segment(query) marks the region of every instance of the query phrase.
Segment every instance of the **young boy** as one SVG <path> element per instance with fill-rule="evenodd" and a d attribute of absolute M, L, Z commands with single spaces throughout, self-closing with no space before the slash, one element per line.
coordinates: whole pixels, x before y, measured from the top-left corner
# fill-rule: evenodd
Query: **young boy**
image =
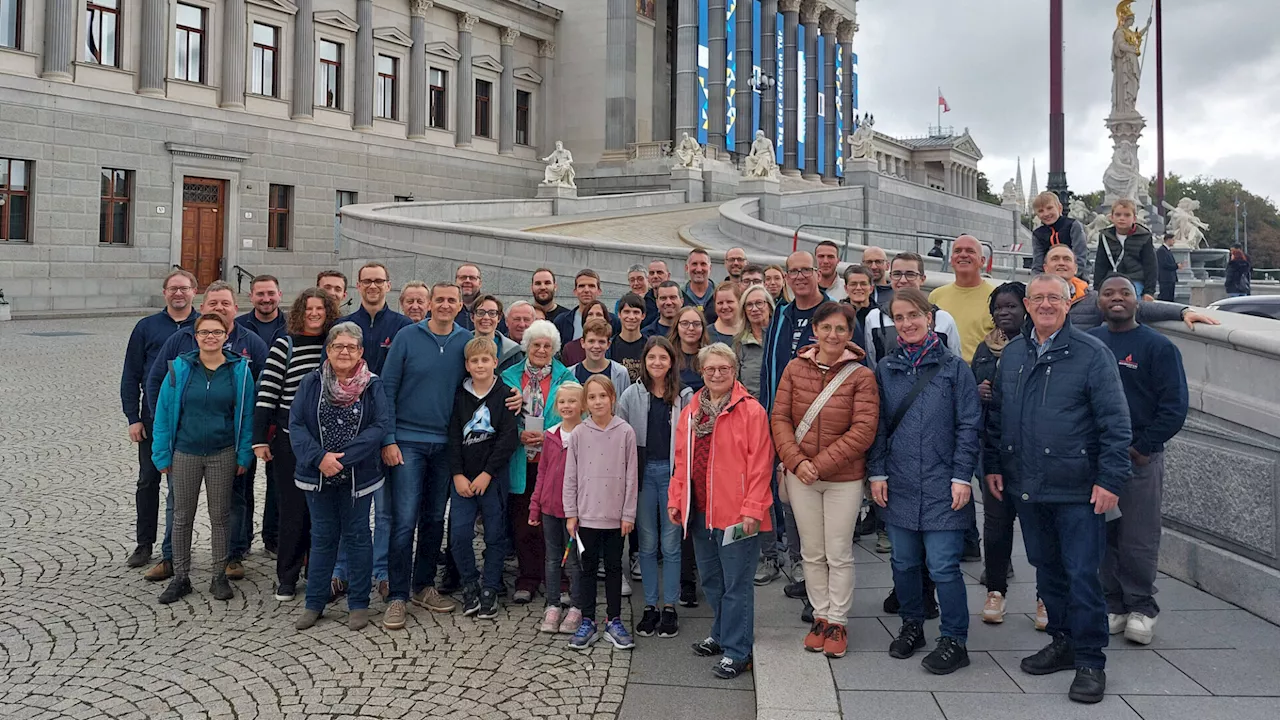
<path fill-rule="evenodd" d="M 1079 276 L 1087 279 L 1088 253 L 1086 234 L 1081 223 L 1063 214 L 1059 198 L 1054 193 L 1046 191 L 1039 194 L 1034 198 L 1032 206 L 1042 225 L 1033 231 L 1033 274 L 1043 272 L 1045 257 L 1050 247 L 1060 244 L 1067 244 L 1075 254 Z"/>
<path fill-rule="evenodd" d="M 645 317 L 644 301 L 637 294 L 631 293 L 624 296 L 619 302 L 618 315 L 621 327 L 619 334 L 612 340 L 607 354 L 608 358 L 621 364 L 627 369 L 631 383 L 639 381 L 643 352 L 647 339 L 642 335 L 641 330 Z"/>
<path fill-rule="evenodd" d="M 450 545 L 464 586 L 463 614 L 490 620 L 497 616 L 497 595 L 501 586 L 506 547 L 505 495 L 507 490 L 507 465 L 518 444 L 517 418 L 504 407 L 511 390 L 495 376 L 497 348 L 492 340 L 478 336 L 464 346 L 465 363 L 469 376 L 456 391 L 449 429 L 448 458 L 452 481 L 450 520 Z M 477 572 L 473 546 L 475 521 L 478 514 L 483 517 L 484 531 L 483 577 Z"/>
<path fill-rule="evenodd" d="M 1150 231 L 1136 221 L 1136 203 L 1130 198 L 1120 198 L 1113 203 L 1110 216 L 1113 225 L 1102 230 L 1099 236 L 1098 248 L 1095 262 L 1094 289 L 1100 291 L 1103 281 L 1113 273 L 1124 275 L 1132 282 L 1138 295 L 1146 301 L 1152 301 L 1151 291 L 1157 290 L 1158 266 Z"/>
<path fill-rule="evenodd" d="M 583 325 L 582 344 L 586 357 L 583 361 L 569 368 L 579 383 L 585 384 L 587 379 L 593 375 L 602 374 L 609 378 L 616 388 L 623 390 L 631 384 L 628 370 L 621 364 L 607 358 L 613 330 L 607 321 L 592 317 Z"/>

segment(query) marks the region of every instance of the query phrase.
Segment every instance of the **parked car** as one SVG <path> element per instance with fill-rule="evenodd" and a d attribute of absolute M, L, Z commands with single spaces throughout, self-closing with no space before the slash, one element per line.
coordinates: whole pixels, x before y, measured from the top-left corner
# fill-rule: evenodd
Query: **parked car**
<path fill-rule="evenodd" d="M 1231 297 L 1219 300 L 1209 305 L 1209 309 L 1243 314 L 1272 319 L 1280 320 L 1280 295 L 1250 295 L 1252 296 Z"/>

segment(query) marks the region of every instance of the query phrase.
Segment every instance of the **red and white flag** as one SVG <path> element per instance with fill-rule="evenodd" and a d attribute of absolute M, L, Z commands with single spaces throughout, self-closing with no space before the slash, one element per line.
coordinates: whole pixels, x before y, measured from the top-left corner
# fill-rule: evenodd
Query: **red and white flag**
<path fill-rule="evenodd" d="M 939 89 L 938 101 L 938 105 L 943 109 L 941 111 L 945 113 L 950 111 L 949 105 Z"/>

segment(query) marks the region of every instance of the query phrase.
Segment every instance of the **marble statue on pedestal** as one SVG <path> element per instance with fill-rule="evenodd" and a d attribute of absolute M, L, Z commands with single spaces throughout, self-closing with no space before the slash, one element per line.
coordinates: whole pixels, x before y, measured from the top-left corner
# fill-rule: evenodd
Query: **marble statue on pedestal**
<path fill-rule="evenodd" d="M 549 163 L 544 171 L 544 179 L 540 186 L 576 188 L 575 179 L 575 172 L 573 168 L 573 157 L 570 151 L 564 148 L 562 142 L 558 140 L 555 143 L 555 150 L 549 155 L 540 160 Z"/>
<path fill-rule="evenodd" d="M 1104 173 L 1103 182 L 1105 193 L 1105 202 L 1110 203 L 1119 198 L 1130 198 L 1143 205 L 1149 198 L 1148 182 L 1139 169 L 1136 143 L 1121 139 L 1116 144 L 1111 162 Z"/>
<path fill-rule="evenodd" d="M 1071 201 L 1068 213 L 1069 217 L 1079 222 L 1083 225 L 1088 225 L 1094 218 L 1096 214 L 1088 208 L 1082 199 L 1076 198 Z"/>
<path fill-rule="evenodd" d="M 1117 24 L 1113 33 L 1112 52 L 1112 86 L 1111 111 L 1105 122 L 1109 130 L 1113 144 L 1113 157 L 1103 176 L 1104 203 L 1109 205 L 1119 198 L 1132 198 L 1141 209 L 1151 203 L 1147 180 L 1140 172 L 1138 158 L 1138 141 L 1145 126 L 1145 120 L 1136 108 L 1142 67 L 1142 42 L 1150 24 L 1140 30 L 1133 29 L 1134 17 L 1131 7 L 1134 0 L 1120 0 L 1116 8 Z"/>
<path fill-rule="evenodd" d="M 1173 234 L 1175 246 L 1193 249 L 1200 249 L 1205 243 L 1204 231 L 1210 227 L 1202 221 L 1194 213 L 1200 208 L 1200 201 L 1185 197 L 1178 202 L 1176 207 L 1165 202 L 1164 207 L 1169 210 L 1169 231 Z"/>
<path fill-rule="evenodd" d="M 850 149 L 850 157 L 854 159 L 862 159 L 870 157 L 873 151 L 874 129 L 874 118 L 868 114 L 864 114 L 863 118 L 858 122 L 854 131 L 848 138 Z"/>
<path fill-rule="evenodd" d="M 690 137 L 688 133 L 684 132 L 680 141 L 673 151 L 677 166 L 692 169 L 701 169 L 703 162 L 703 149 L 696 140 Z"/>
<path fill-rule="evenodd" d="M 760 178 L 780 180 L 780 176 L 776 158 L 776 152 L 774 144 L 765 134 L 763 130 L 757 130 L 749 153 L 745 158 L 743 170 L 743 176 L 747 178 Z"/>
<path fill-rule="evenodd" d="M 1020 199 L 1017 192 L 1015 180 L 1011 178 L 1004 184 L 1001 198 L 1003 206 L 1016 206 L 1020 204 Z"/>
<path fill-rule="evenodd" d="M 1135 0 L 1121 0 L 1116 8 L 1117 26 L 1114 32 L 1111 59 L 1113 76 L 1112 89 L 1112 105 L 1111 110 L 1113 116 L 1135 113 L 1142 66 L 1141 46 L 1145 35 L 1150 27 L 1151 19 L 1141 31 L 1133 29 L 1134 17 L 1131 6 Z"/>

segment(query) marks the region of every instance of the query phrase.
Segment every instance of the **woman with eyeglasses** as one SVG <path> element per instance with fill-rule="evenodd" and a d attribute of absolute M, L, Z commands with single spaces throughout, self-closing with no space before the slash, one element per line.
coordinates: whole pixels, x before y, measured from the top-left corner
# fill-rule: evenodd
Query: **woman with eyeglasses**
<path fill-rule="evenodd" d="M 493 341 L 498 351 L 498 366 L 495 372 L 500 373 L 518 362 L 523 356 L 520 345 L 498 331 L 498 327 L 503 317 L 504 307 L 502 302 L 494 296 L 485 294 L 476 299 L 472 312 L 474 326 L 474 337 L 478 338 L 483 337 Z"/>
<path fill-rule="evenodd" d="M 331 296 L 320 288 L 309 288 L 302 291 L 292 304 L 286 320 L 287 334 L 273 342 L 260 379 L 253 425 L 253 450 L 259 459 L 273 462 L 277 508 L 279 516 L 279 536 L 276 561 L 277 585 L 274 598 L 281 601 L 292 600 L 310 545 L 310 519 L 305 495 L 295 482 L 295 459 L 290 440 L 289 415 L 299 385 L 303 379 L 321 365 L 323 359 L 325 335 L 338 319 L 338 308 Z M 333 578 L 331 590 L 335 596 L 346 592 L 346 581 Z M 322 576 L 312 574 L 312 585 L 319 586 Z"/>
<path fill-rule="evenodd" d="M 774 298 L 763 285 L 754 285 L 747 288 L 741 296 L 738 323 L 740 328 L 731 345 L 739 359 L 739 380 L 753 397 L 760 399 L 760 380 L 764 350 L 764 336 L 770 322 L 774 308 Z"/>
<path fill-rule="evenodd" d="M 167 605 L 190 593 L 191 539 L 201 484 L 205 485 L 212 538 L 213 575 L 209 591 L 217 599 L 227 601 L 234 595 L 226 574 L 228 515 L 235 476 L 245 473 L 252 461 L 251 432 L 255 383 L 247 359 L 223 348 L 230 330 L 229 323 L 221 316 L 212 312 L 197 319 L 193 329 L 198 349 L 178 356 L 171 363 L 159 390 L 153 426 L 152 459 L 157 469 L 170 476 L 170 486 L 174 495 L 173 542 L 173 578 L 158 600 Z"/>
<path fill-rule="evenodd" d="M 707 328 L 707 324 L 701 308 L 694 306 L 687 306 L 680 309 L 675 317 L 676 321 L 667 338 L 678 351 L 677 366 L 682 386 L 691 388 L 696 391 L 702 388 L 703 380 L 698 363 L 698 355 L 700 350 L 711 343 Z"/>

